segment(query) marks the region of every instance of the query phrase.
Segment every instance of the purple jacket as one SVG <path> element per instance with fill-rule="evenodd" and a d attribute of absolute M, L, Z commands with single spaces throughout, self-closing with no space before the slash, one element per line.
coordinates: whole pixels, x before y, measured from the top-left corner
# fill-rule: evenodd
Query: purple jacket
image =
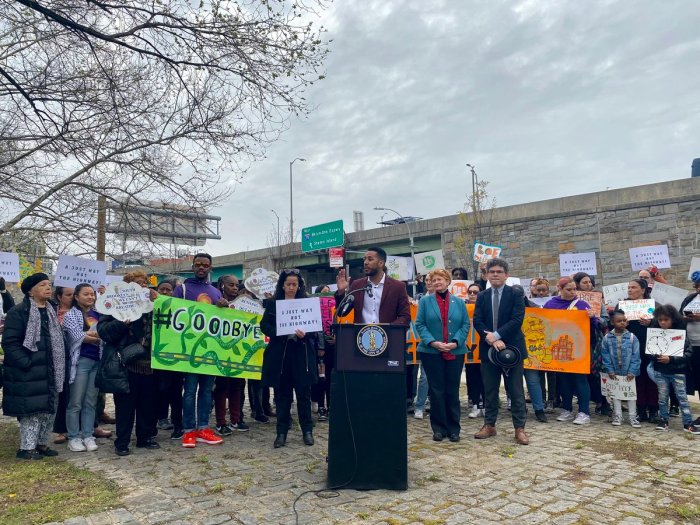
<path fill-rule="evenodd" d="M 173 297 L 185 299 L 203 303 L 214 304 L 222 297 L 221 292 L 214 286 L 207 282 L 203 282 L 193 278 L 187 278 L 182 285 L 177 286 L 173 292 Z M 184 287 L 184 294 L 183 291 L 183 285 Z"/>
<path fill-rule="evenodd" d="M 556 309 L 565 310 L 569 308 L 573 300 L 564 300 L 559 296 L 555 296 L 548 300 L 542 308 L 551 309 Z M 575 310 L 588 310 L 592 307 L 585 301 L 578 299 L 575 303 Z M 597 329 L 600 320 L 596 317 L 590 318 L 591 330 Z"/>

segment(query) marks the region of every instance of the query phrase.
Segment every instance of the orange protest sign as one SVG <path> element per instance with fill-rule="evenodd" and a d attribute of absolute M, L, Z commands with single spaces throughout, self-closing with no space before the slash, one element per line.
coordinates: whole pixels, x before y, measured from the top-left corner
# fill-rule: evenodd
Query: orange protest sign
<path fill-rule="evenodd" d="M 603 299 L 603 295 L 602 292 L 588 291 L 576 291 L 578 298 L 588 303 L 591 307 L 595 313 L 596 317 L 600 317 L 601 315 Z"/>
<path fill-rule="evenodd" d="M 410 305 L 410 312 L 411 320 L 406 337 L 406 349 L 407 355 L 406 360 L 406 364 L 417 364 L 417 346 L 420 340 L 418 336 L 415 324 L 418 306 L 412 303 Z"/>
<path fill-rule="evenodd" d="M 479 346 L 480 337 L 478 333 L 474 328 L 473 320 L 475 304 L 465 304 L 468 313 L 470 324 L 469 331 L 466 342 L 467 352 L 464 356 L 464 360 L 465 364 L 471 364 L 480 363 Z"/>
<path fill-rule="evenodd" d="M 526 313 L 522 328 L 528 352 L 528 358 L 525 362 L 525 368 L 548 371 L 586 374 L 590 373 L 590 321 L 586 312 L 579 310 L 561 310 L 533 308 L 526 308 Z"/>

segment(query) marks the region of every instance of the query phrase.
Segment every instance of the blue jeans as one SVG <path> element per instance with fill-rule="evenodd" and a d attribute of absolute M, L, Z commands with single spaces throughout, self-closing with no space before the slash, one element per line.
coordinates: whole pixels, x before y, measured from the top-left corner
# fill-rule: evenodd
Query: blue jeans
<path fill-rule="evenodd" d="M 186 373 L 184 380 L 183 411 L 183 424 L 185 432 L 190 432 L 196 429 L 206 429 L 209 425 L 209 419 L 212 407 L 212 390 L 215 380 L 214 376 Z M 199 386 L 199 393 L 197 396 L 197 390 Z"/>
<path fill-rule="evenodd" d="M 669 403 L 670 387 L 672 386 L 678 399 L 684 427 L 691 424 L 693 419 L 687 398 L 685 376 L 681 374 L 666 374 L 656 371 L 653 367 L 653 363 L 650 363 L 647 368 L 648 375 L 653 379 L 657 386 L 659 399 L 659 418 L 667 421 L 669 417 Z"/>
<path fill-rule="evenodd" d="M 544 403 L 543 392 L 541 382 L 541 371 L 530 369 L 525 369 L 524 374 L 525 380 L 532 403 L 533 407 L 535 411 L 544 411 Z"/>
<path fill-rule="evenodd" d="M 562 399 L 562 408 L 572 413 L 573 409 L 572 403 L 574 392 L 578 399 L 578 411 L 590 416 L 590 401 L 591 395 L 590 386 L 588 380 L 588 374 L 557 373 L 557 387 Z"/>
<path fill-rule="evenodd" d="M 98 390 L 95 384 L 95 377 L 99 365 L 99 361 L 84 357 L 80 357 L 77 364 L 75 380 L 69 387 L 69 394 L 66 412 L 66 424 L 68 439 L 87 438 L 91 437 L 94 431 L 95 411 L 98 394 Z"/>
<path fill-rule="evenodd" d="M 416 399 L 415 400 L 415 408 L 418 409 L 423 410 L 427 401 L 429 385 L 428 384 L 428 380 L 422 362 L 420 365 L 420 378 L 418 383 Z"/>

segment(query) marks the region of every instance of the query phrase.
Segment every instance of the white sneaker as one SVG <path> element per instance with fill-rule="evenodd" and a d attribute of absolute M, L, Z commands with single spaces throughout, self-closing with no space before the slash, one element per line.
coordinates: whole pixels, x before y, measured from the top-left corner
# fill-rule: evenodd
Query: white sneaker
<path fill-rule="evenodd" d="M 564 410 L 563 410 L 560 415 L 556 418 L 557 421 L 564 422 L 573 420 L 574 416 L 573 415 L 570 411 Z"/>
<path fill-rule="evenodd" d="M 573 424 L 579 425 L 583 425 L 591 423 L 590 422 L 590 416 L 587 414 L 580 412 L 579 411 L 576 417 L 573 422 Z"/>
<path fill-rule="evenodd" d="M 622 414 L 616 414 L 613 416 L 612 425 L 615 426 L 621 426 L 622 422 L 623 422 L 623 418 Z"/>
<path fill-rule="evenodd" d="M 89 452 L 96 451 L 98 448 L 94 437 L 88 437 L 90 438 L 86 438 L 83 440 L 84 446 L 84 450 L 91 451 Z"/>
<path fill-rule="evenodd" d="M 477 418 L 479 414 L 479 410 L 478 405 L 473 405 L 469 413 L 468 414 L 468 418 Z"/>
<path fill-rule="evenodd" d="M 80 438 L 73 438 L 75 439 L 70 439 L 68 443 L 68 449 L 73 452 L 79 452 L 86 451 L 86 448 L 83 442 Z"/>
<path fill-rule="evenodd" d="M 641 425 L 639 421 L 638 416 L 634 416 L 630 418 L 630 423 L 633 428 L 641 428 L 642 425 Z"/>
<path fill-rule="evenodd" d="M 422 409 L 417 409 L 417 407 L 414 411 L 414 418 L 417 419 L 423 419 L 424 417 L 424 413 Z"/>

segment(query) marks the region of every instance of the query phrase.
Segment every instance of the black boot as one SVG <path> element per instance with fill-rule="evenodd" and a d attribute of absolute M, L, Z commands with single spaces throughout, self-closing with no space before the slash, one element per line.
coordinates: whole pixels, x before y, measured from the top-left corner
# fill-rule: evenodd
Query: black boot
<path fill-rule="evenodd" d="M 303 433 L 303 441 L 305 445 L 310 446 L 314 445 L 314 439 L 311 431 L 308 431 Z"/>
<path fill-rule="evenodd" d="M 645 422 L 649 421 L 649 417 L 647 411 L 647 407 L 645 406 L 640 406 L 642 405 L 638 406 L 638 420 L 641 422 Z"/>
<path fill-rule="evenodd" d="M 649 417 L 648 419 L 650 423 L 655 424 L 658 422 L 658 408 L 654 407 L 650 407 L 649 410 Z"/>
<path fill-rule="evenodd" d="M 279 448 L 285 446 L 287 437 L 286 434 L 278 434 L 273 444 L 274 448 Z"/>

